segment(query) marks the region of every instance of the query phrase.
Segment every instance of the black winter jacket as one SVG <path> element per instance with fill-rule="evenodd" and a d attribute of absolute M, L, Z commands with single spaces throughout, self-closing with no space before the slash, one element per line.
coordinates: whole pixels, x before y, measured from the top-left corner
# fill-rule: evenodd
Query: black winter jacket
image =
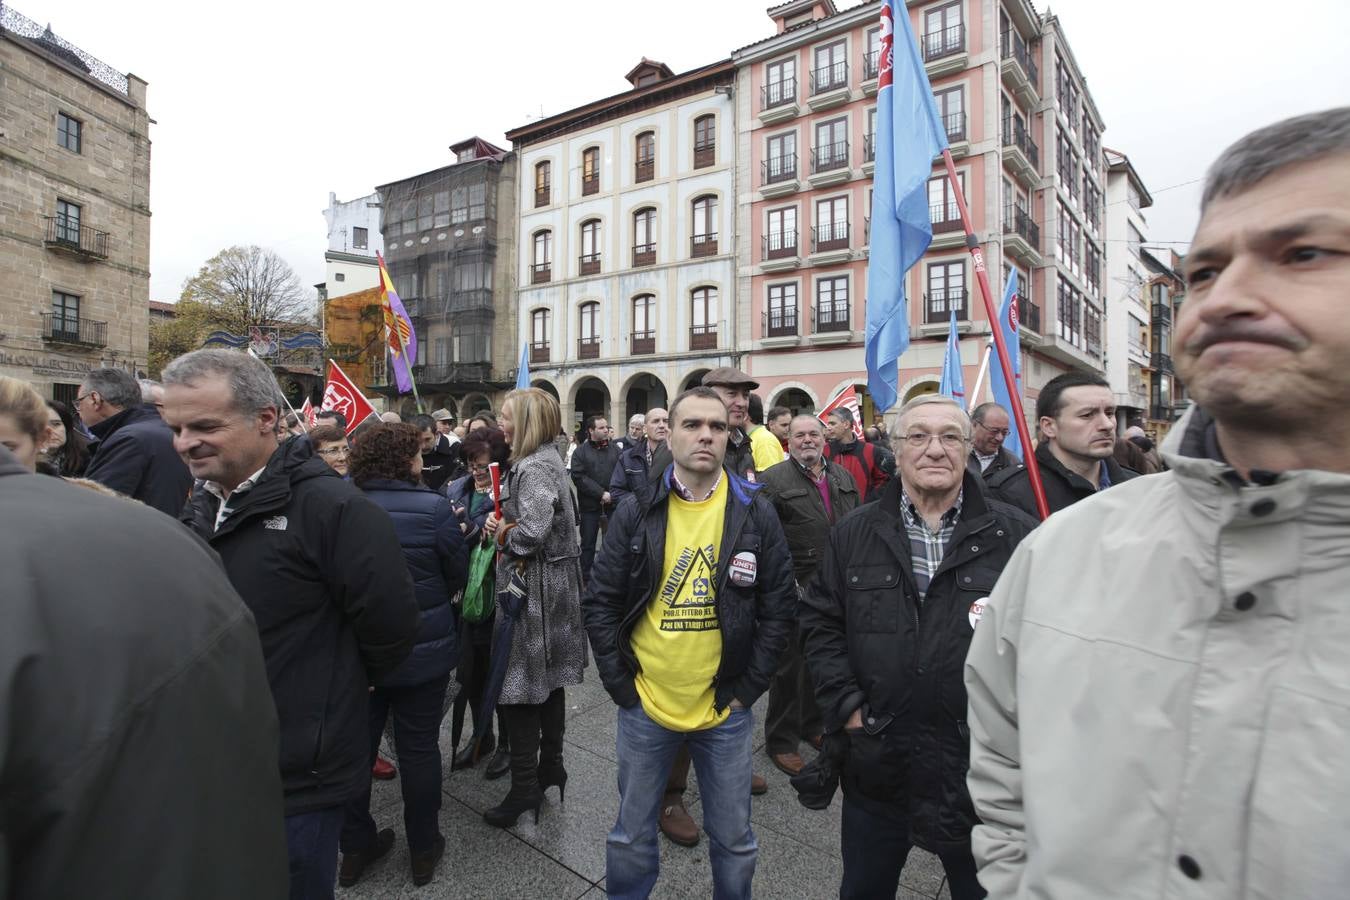
<path fill-rule="evenodd" d="M 398 481 L 373 479 L 359 486 L 367 496 L 390 515 L 414 586 L 420 613 L 420 622 L 415 645 L 407 660 L 394 671 L 377 679 L 375 683 L 381 687 L 401 687 L 417 685 L 445 677 L 458 664 L 459 644 L 459 613 L 450 600 L 464 585 L 467 573 L 467 551 L 457 518 L 448 499 L 429 488 Z"/>
<path fill-rule="evenodd" d="M 666 466 L 670 465 L 672 458 L 668 446 L 664 444 L 655 452 L 650 467 L 647 460 L 647 442 L 644 440 L 622 452 L 609 483 L 609 490 L 615 508 L 630 494 L 637 496 L 639 504 L 643 506 L 649 505 Z"/>
<path fill-rule="evenodd" d="M 860 505 L 859 491 L 851 474 L 841 466 L 824 460 L 824 470 L 829 488 L 833 520 L 828 515 L 819 490 L 809 474 L 794 460 L 790 458 L 783 464 L 775 465 L 759 476 L 765 495 L 772 503 L 779 517 L 792 557 L 795 576 L 799 584 L 805 585 L 819 566 L 827 548 L 831 526 Z"/>
<path fill-rule="evenodd" d="M 601 498 L 609 489 L 612 477 L 619 460 L 620 449 L 611 441 L 602 450 L 587 439 L 579 445 L 573 454 L 570 467 L 572 480 L 576 487 L 579 512 L 596 512 L 602 509 Z"/>
<path fill-rule="evenodd" d="M 1097 493 L 1097 488 L 1081 476 L 1067 469 L 1051 452 L 1047 443 L 1043 442 L 1035 450 L 1049 511 L 1053 513 Z M 1029 475 L 1024 465 L 1006 469 L 986 479 L 986 483 L 995 497 L 1020 509 L 1039 520 Z M 1110 456 L 1102 461 L 1112 485 L 1137 477 L 1139 473 L 1121 466 Z"/>
<path fill-rule="evenodd" d="M 97 439 L 85 476 L 171 516 L 178 517 L 183 509 L 193 485 L 193 477 L 173 447 L 173 434 L 152 405 L 127 408 L 90 428 Z"/>
<path fill-rule="evenodd" d="M 289 890 L 277 747 L 278 728 L 254 620 L 226 577 L 215 554 L 172 519 L 131 501 L 99 496 L 56 479 L 31 474 L 0 446 L 0 664 L 0 896 L 11 898 L 135 897 L 139 900 L 236 900 L 284 900 Z"/>
<path fill-rule="evenodd" d="M 392 672 L 407 658 L 416 640 L 419 618 L 413 585 L 390 517 L 313 454 L 309 441 L 302 436 L 290 439 L 273 454 L 257 484 L 237 497 L 237 505 L 218 530 L 214 526 L 219 500 L 198 483 L 182 518 L 220 554 L 232 583 L 255 616 L 280 724 L 280 763 L 288 816 L 340 805 L 360 790 L 369 777 L 368 688 L 372 680 Z"/>
<path fill-rule="evenodd" d="M 786 645 L 795 614 L 796 594 L 786 542 L 771 504 L 758 493 L 759 487 L 727 472 L 729 481 L 722 539 L 717 558 L 715 596 L 722 642 L 721 662 L 714 680 L 714 707 L 721 711 L 735 698 L 748 708 L 767 688 Z M 612 516 L 582 601 L 582 611 L 600 678 L 616 704 L 628 708 L 640 701 L 634 682 L 639 666 L 631 645 L 631 634 L 644 610 L 657 594 L 663 573 L 671 467 L 665 473 L 649 506 L 644 506 L 630 495 Z M 729 560 L 741 553 L 753 554 L 757 564 L 754 585 L 740 586 L 729 579 Z"/>
<path fill-rule="evenodd" d="M 966 786 L 970 739 L 962 669 L 979 612 L 1016 546 L 1037 524 L 1015 508 L 988 498 L 979 479 L 966 472 L 961 517 L 921 605 L 913 578 L 912 552 L 900 508 L 901 480 L 889 482 L 878 501 L 860 508 L 834 527 L 823 565 L 804 593 L 799 619 L 800 637 L 827 733 L 841 730 L 855 709 L 862 708 L 863 730 L 849 733 L 849 749 L 841 781 L 847 797 L 877 815 L 908 823 L 912 843 L 933 852 L 949 846 L 967 846 L 976 819 Z"/>
<path fill-rule="evenodd" d="M 987 482 L 991 481 L 994 477 L 1007 470 L 1025 467 L 1022 461 L 1004 447 L 1000 446 L 997 454 L 987 469 L 982 469 L 978 458 L 972 450 L 967 459 L 967 469 L 973 474 L 981 477 Z"/>

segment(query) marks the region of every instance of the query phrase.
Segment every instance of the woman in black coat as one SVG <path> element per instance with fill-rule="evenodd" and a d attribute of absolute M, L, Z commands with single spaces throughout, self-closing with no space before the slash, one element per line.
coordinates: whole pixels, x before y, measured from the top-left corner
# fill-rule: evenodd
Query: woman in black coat
<path fill-rule="evenodd" d="M 428 884 L 445 849 L 445 839 L 438 831 L 442 770 L 439 733 L 450 672 L 456 665 L 459 646 L 458 613 L 450 599 L 464 584 L 467 567 L 465 544 L 458 521 L 447 498 L 419 483 L 421 464 L 420 435 L 415 427 L 402 423 L 373 425 L 361 436 L 353 450 L 350 465 L 351 481 L 391 516 L 415 590 L 421 614 L 416 646 L 403 665 L 374 684 L 370 698 L 370 760 L 373 765 L 386 718 L 393 713 L 395 747 L 400 765 L 405 824 L 415 885 Z M 344 886 L 355 884 L 368 864 L 388 852 L 395 838 L 391 828 L 378 833 L 369 811 L 370 784 L 367 780 L 364 793 L 349 802 L 341 839 L 343 858 L 339 881 Z"/>
<path fill-rule="evenodd" d="M 499 463 L 503 484 L 508 470 L 510 449 L 502 432 L 496 428 L 478 428 L 468 433 L 463 441 L 465 459 L 470 469 L 469 474 L 447 484 L 445 491 L 461 523 L 469 547 L 481 539 L 484 522 L 493 509 L 489 463 Z M 466 705 L 472 713 L 471 733 L 478 717 L 482 693 L 489 669 L 489 657 L 495 616 L 474 625 L 465 623 L 461 631 L 460 662 L 456 677 L 462 688 L 455 698 L 452 716 L 452 735 L 457 740 L 461 733 Z M 499 778 L 509 771 L 510 762 L 509 745 L 499 711 L 497 733 L 499 737 L 495 742 L 491 731 L 485 733 L 478 757 L 494 751 L 486 767 L 485 776 L 489 779 Z M 452 757 L 452 770 L 474 765 L 475 749 L 471 743 Z"/>

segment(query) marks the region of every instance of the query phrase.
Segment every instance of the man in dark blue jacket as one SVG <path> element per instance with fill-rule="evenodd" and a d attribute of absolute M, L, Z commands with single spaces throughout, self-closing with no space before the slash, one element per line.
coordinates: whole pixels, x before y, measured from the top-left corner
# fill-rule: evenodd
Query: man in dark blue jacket
<path fill-rule="evenodd" d="M 166 390 L 164 417 L 175 435 L 175 446 L 198 481 L 182 518 L 219 553 L 231 581 L 255 617 L 280 725 L 280 765 L 284 792 L 292 897 L 331 897 L 336 876 L 338 844 L 344 804 L 370 780 L 368 694 L 371 682 L 399 667 L 414 646 L 420 617 L 413 587 L 390 517 L 316 457 L 305 437 L 294 437 L 277 447 L 277 430 L 284 399 L 268 366 L 249 355 L 227 350 L 199 350 L 174 360 L 162 373 Z"/>
<path fill-rule="evenodd" d="M 174 517 L 181 513 L 192 485 L 192 476 L 174 449 L 172 435 L 154 405 L 142 403 L 142 387 L 130 373 L 110 368 L 99 368 L 89 373 L 81 385 L 75 401 L 75 410 L 97 440 L 91 447 L 92 455 L 85 476 Z"/>
<path fill-rule="evenodd" d="M 620 810 L 607 842 L 607 889 L 614 897 L 646 897 L 659 877 L 658 816 L 676 753 L 687 744 L 698 774 L 705 829 L 710 833 L 714 896 L 749 896 L 758 849 L 750 824 L 753 729 L 751 706 L 767 688 L 786 644 L 795 613 L 795 590 L 788 547 L 772 505 L 757 493 L 758 487 L 723 468 L 729 429 L 727 407 L 716 391 L 702 386 L 683 393 L 670 407 L 672 461 L 648 507 L 630 496 L 616 512 L 581 605 L 601 681 L 620 708 L 618 731 Z"/>
<path fill-rule="evenodd" d="M 613 501 L 608 487 L 618 461 L 620 452 L 618 446 L 610 440 L 607 420 L 602 416 L 589 416 L 584 424 L 585 440 L 576 448 L 570 464 L 571 476 L 577 492 L 581 534 L 581 571 L 583 580 L 589 580 L 602 518 L 613 509 Z"/>
<path fill-rule="evenodd" d="M 669 431 L 669 419 L 667 411 L 662 408 L 653 408 L 644 415 L 644 438 L 622 451 L 609 483 L 611 499 L 616 509 L 626 496 L 633 494 L 638 496 L 640 505 L 647 505 L 662 474 L 671 461 L 669 451 L 666 447 Z"/>

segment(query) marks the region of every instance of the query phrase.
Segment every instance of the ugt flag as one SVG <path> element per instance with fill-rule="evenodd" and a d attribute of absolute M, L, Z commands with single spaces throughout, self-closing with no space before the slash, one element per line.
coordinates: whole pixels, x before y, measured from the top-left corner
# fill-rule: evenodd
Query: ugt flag
<path fill-rule="evenodd" d="M 376 252 L 381 281 L 381 301 L 391 368 L 394 373 L 399 392 L 406 393 L 413 390 L 411 362 L 417 359 L 417 340 L 411 321 L 394 287 L 381 254 Z"/>
<path fill-rule="evenodd" d="M 939 117 L 926 71 L 919 57 L 907 10 L 902 4 L 897 28 L 891 0 L 882 5 L 876 137 L 876 152 L 866 307 L 865 357 L 869 391 L 878 411 L 888 410 L 897 400 L 899 358 L 909 343 L 909 325 L 904 293 L 906 272 L 921 258 L 932 240 L 926 185 L 932 170 L 933 158 L 947 147 L 946 133 Z"/>
<path fill-rule="evenodd" d="M 1018 324 L 1019 318 L 1017 289 L 1018 274 L 1015 270 L 1010 272 L 1005 288 L 999 314 L 999 323 L 1008 352 L 1010 365 L 1016 384 L 1017 396 L 1022 397 L 1020 363 L 1020 347 L 1018 335 Z M 995 357 L 990 364 L 991 385 L 994 401 L 1004 408 L 1011 417 L 1014 413 L 1009 390 L 1000 365 Z M 1003 447 L 1019 458 L 1024 457 L 1016 422 L 1012 428 L 1003 443 Z"/>
<path fill-rule="evenodd" d="M 965 408 L 966 402 L 955 311 L 952 309 L 949 333 L 940 381 L 939 392 L 956 400 Z"/>

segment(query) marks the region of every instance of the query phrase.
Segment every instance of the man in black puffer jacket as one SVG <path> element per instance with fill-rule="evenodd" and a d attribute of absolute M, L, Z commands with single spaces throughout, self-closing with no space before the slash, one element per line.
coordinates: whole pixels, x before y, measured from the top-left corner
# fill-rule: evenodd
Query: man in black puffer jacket
<path fill-rule="evenodd" d="M 589 416 L 584 423 L 585 440 L 577 446 L 571 461 L 571 477 L 576 489 L 581 537 L 581 574 L 584 581 L 589 579 L 602 520 L 613 508 L 609 486 L 619 460 L 620 450 L 609 438 L 609 426 L 604 416 Z"/>
<path fill-rule="evenodd" d="M 966 786 L 970 742 L 963 677 L 965 655 L 989 594 L 1017 544 L 1037 523 L 1014 507 L 988 498 L 981 478 L 965 469 L 972 427 L 964 410 L 951 398 L 927 394 L 903 406 L 897 421 L 898 476 L 883 487 L 878 501 L 862 506 L 834 526 L 821 568 L 804 593 L 799 618 L 801 640 L 823 718 L 829 756 L 844 757 L 842 830 L 843 880 L 840 897 L 894 896 L 908 849 L 917 845 L 940 856 L 954 900 L 972 900 L 986 896 L 976 879 L 969 834 L 977 822 Z"/>
<path fill-rule="evenodd" d="M 229 350 L 199 350 L 174 360 L 162 373 L 166 390 L 164 416 L 175 435 L 175 445 L 198 481 L 182 518 L 219 553 L 231 581 L 255 617 L 281 729 L 280 764 L 284 791 L 292 896 L 332 897 L 343 806 L 371 778 L 368 751 L 368 690 L 372 680 L 395 669 L 410 654 L 420 620 L 411 579 L 390 517 L 314 455 L 306 437 L 292 437 L 278 447 L 276 435 L 283 398 L 270 370 L 259 359 Z"/>

